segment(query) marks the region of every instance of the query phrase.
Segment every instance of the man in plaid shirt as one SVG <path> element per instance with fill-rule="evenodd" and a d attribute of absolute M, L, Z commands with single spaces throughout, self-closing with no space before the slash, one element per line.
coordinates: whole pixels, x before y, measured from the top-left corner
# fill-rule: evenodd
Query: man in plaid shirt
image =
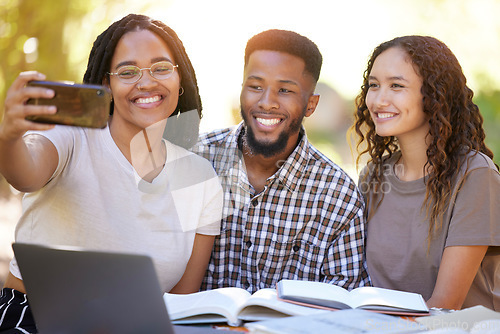
<path fill-rule="evenodd" d="M 216 238 L 208 270 L 201 289 L 211 289 L 223 287 L 240 287 L 252 293 L 261 288 L 274 287 L 280 279 L 293 279 L 328 282 L 349 289 L 369 284 L 365 266 L 364 252 L 365 222 L 363 215 L 364 203 L 354 183 L 341 168 L 327 158 L 309 143 L 301 121 L 313 113 L 319 100 L 319 95 L 314 94 L 322 63 L 322 56 L 316 45 L 307 38 L 291 31 L 268 30 L 253 37 L 248 41 L 245 52 L 244 80 L 240 99 L 243 122 L 233 128 L 219 130 L 203 135 L 193 150 L 211 161 L 224 188 L 225 204 L 220 237 Z"/>

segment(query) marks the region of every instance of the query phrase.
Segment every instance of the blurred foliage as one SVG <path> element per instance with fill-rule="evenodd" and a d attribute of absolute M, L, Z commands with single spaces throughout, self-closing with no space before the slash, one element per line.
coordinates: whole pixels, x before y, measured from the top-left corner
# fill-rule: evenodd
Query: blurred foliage
<path fill-rule="evenodd" d="M 129 1 L 109 1 L 104 2 L 96 0 L 0 0 L 0 121 L 3 117 L 3 108 L 6 92 L 19 73 L 25 71 L 36 70 L 46 74 L 48 80 L 61 80 L 81 82 L 85 70 L 89 52 L 96 37 L 102 31 L 118 16 L 122 17 L 123 6 L 129 5 Z M 0 198 L 10 195 L 9 187 L 0 175 Z M 128 6 L 129 10 L 139 12 L 145 5 L 141 3 Z"/>
<path fill-rule="evenodd" d="M 88 10 L 87 1 L 83 0 L 77 1 L 42 1 L 47 5 L 42 5 L 40 0 L 3 0 L 0 9 L 0 57 L 2 61 L 0 69 L 0 102 L 3 106 L 6 91 L 20 72 L 36 69 L 47 74 L 52 78 L 63 78 L 67 80 L 74 79 L 76 74 L 73 67 L 69 65 L 68 52 L 68 44 L 64 37 L 65 26 L 68 21 L 80 21 Z M 5 194 L 8 189 L 6 183 L 3 179 L 0 185 L 0 195 Z M 25 47 L 30 48 L 34 52 L 25 53 Z M 0 113 L 0 119 L 3 118 L 3 108 Z M 30 43 L 26 43 L 31 38 Z"/>
<path fill-rule="evenodd" d="M 109 0 L 104 2 L 97 0 L 0 0 L 0 120 L 3 116 L 3 108 L 6 91 L 21 71 L 35 70 L 45 73 L 49 80 L 66 80 L 80 82 L 86 67 L 87 58 L 93 42 L 98 34 L 102 31 L 113 21 L 125 15 L 124 8 L 129 12 L 145 12 L 152 9 L 157 10 L 158 2 L 127 0 Z M 485 120 L 486 138 L 487 145 L 494 151 L 496 164 L 500 163 L 500 132 L 496 131 L 500 123 L 500 90 L 488 90 L 488 75 L 484 76 L 484 89 L 476 91 L 475 101 L 479 106 Z M 349 149 L 345 139 L 345 129 L 340 128 L 328 133 L 309 133 L 312 141 L 322 150 L 340 164 L 350 160 L 347 153 Z M 11 193 L 5 181 L 0 175 L 0 197 Z M 164 0 L 161 4 L 165 8 L 171 1 Z M 350 109 L 354 104 L 350 101 L 346 101 Z"/>
<path fill-rule="evenodd" d="M 489 91 L 482 91 L 475 95 L 474 101 L 478 106 L 484 119 L 484 127 L 486 134 L 486 144 L 494 152 L 494 162 L 500 166 L 500 134 L 499 130 L 500 122 L 500 90 Z"/>
<path fill-rule="evenodd" d="M 0 70 L 0 77 L 3 84 L 0 88 L 2 99 L 4 98 L 6 87 L 8 87 L 21 71 L 36 70 L 46 73 L 49 77 L 54 78 L 74 79 L 76 74 L 75 70 L 69 63 L 68 51 L 69 43 L 64 37 L 65 29 L 67 22 L 81 21 L 84 16 L 89 9 L 86 5 L 87 1 L 82 0 L 78 1 L 43 1 L 45 5 L 41 5 L 40 0 L 4 0 L 5 4 L 0 8 L 0 57 L 3 61 Z M 24 48 L 29 47 L 28 38 L 34 45 L 34 52 L 25 53 Z"/>
<path fill-rule="evenodd" d="M 46 74 L 48 80 L 63 80 L 81 82 L 86 68 L 89 53 L 93 43 L 98 34 L 108 27 L 110 23 L 124 15 L 123 10 L 124 6 L 132 12 L 139 12 L 151 5 L 145 4 L 131 4 L 133 0 L 109 0 L 105 2 L 94 0 L 0 0 L 0 102 L 2 106 L 7 89 L 18 75 L 22 71 L 36 70 Z M 0 111 L 0 116 L 3 115 L 3 107 Z"/>

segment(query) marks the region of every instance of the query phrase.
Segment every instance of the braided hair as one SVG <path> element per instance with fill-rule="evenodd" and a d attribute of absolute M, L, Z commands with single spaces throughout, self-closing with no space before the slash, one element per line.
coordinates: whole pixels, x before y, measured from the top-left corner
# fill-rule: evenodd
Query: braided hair
<path fill-rule="evenodd" d="M 128 32 L 139 30 L 149 30 L 162 39 L 168 46 L 173 53 L 178 65 L 181 79 L 181 86 L 185 91 L 179 97 L 175 112 L 169 117 L 165 131 L 164 137 L 175 144 L 187 148 L 192 146 L 198 139 L 200 120 L 202 116 L 202 105 L 194 69 L 182 43 L 175 32 L 161 21 L 154 20 L 145 15 L 129 14 L 111 25 L 96 38 L 90 53 L 87 68 L 82 82 L 90 84 L 102 84 L 105 78 L 109 80 L 111 61 L 118 43 L 122 36 Z M 113 114 L 114 105 L 111 101 L 110 114 Z"/>
<path fill-rule="evenodd" d="M 380 191 L 383 173 L 383 164 L 386 159 L 400 149 L 396 136 L 382 137 L 377 134 L 365 100 L 369 89 L 369 76 L 377 56 L 391 48 L 400 48 L 406 53 L 416 71 L 423 79 L 421 92 L 423 96 L 424 113 L 429 117 L 429 137 L 431 141 L 427 149 L 427 163 L 424 169 L 432 171 L 426 178 L 426 195 L 424 203 L 430 221 L 429 230 L 429 240 L 433 234 L 441 229 L 444 209 L 452 197 L 452 179 L 457 175 L 457 171 L 467 162 L 465 158 L 471 151 L 483 153 L 493 159 L 493 152 L 485 145 L 485 133 L 483 129 L 483 119 L 477 105 L 472 101 L 473 91 L 467 86 L 466 78 L 456 57 L 444 43 L 430 36 L 402 36 L 381 44 L 374 49 L 364 73 L 363 83 L 360 94 L 356 98 L 355 122 L 352 128 L 358 136 L 357 147 L 361 151 L 357 159 L 359 165 L 361 155 L 368 153 L 374 170 L 370 174 L 371 180 L 362 180 L 367 185 L 373 197 L 378 196 L 375 194 L 382 193 L 382 198 L 367 198 L 380 205 L 384 193 Z M 375 211 L 378 205 L 372 205 Z"/>

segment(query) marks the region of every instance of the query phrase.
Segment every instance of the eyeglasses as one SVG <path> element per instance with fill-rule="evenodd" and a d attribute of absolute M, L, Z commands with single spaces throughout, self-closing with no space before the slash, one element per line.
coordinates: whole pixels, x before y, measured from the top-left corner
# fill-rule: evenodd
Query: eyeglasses
<path fill-rule="evenodd" d="M 144 70 L 149 70 L 152 77 L 158 80 L 164 80 L 170 77 L 178 65 L 174 65 L 167 61 L 162 61 L 153 64 L 150 68 L 140 68 L 136 66 L 132 65 L 126 65 L 121 67 L 117 69 L 117 72 L 113 73 L 107 73 L 110 75 L 116 75 L 120 81 L 127 84 L 131 84 L 135 83 L 141 79 Z"/>

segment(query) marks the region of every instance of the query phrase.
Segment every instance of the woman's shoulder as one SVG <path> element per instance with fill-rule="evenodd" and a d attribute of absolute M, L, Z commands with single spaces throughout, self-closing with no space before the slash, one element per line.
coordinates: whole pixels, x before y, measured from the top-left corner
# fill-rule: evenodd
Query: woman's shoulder
<path fill-rule="evenodd" d="M 167 150 L 167 159 L 169 160 L 173 160 L 182 159 L 187 157 L 190 160 L 199 162 L 203 163 L 207 162 L 208 164 L 208 160 L 193 152 L 185 148 L 175 144 L 167 140 L 165 140 L 165 142 Z"/>
<path fill-rule="evenodd" d="M 48 138 L 53 137 L 68 136 L 83 135 L 85 128 L 76 127 L 72 126 L 58 125 L 54 125 L 56 126 L 51 129 L 42 131 L 33 130 L 27 131 L 25 135 L 24 136 L 36 135 L 40 135 Z"/>
<path fill-rule="evenodd" d="M 175 162 L 176 168 L 178 170 L 182 170 L 183 173 L 202 173 L 205 175 L 215 176 L 215 172 L 212 165 L 208 160 L 197 154 L 177 145 L 172 143 L 168 141 L 165 141 L 167 149 L 167 163 L 171 163 Z"/>
<path fill-rule="evenodd" d="M 494 162 L 486 155 L 480 152 L 474 150 L 467 153 L 461 166 L 459 171 L 456 176 L 457 184 L 460 188 L 467 184 L 472 185 L 477 189 L 477 185 L 481 183 L 485 186 L 500 182 L 500 174 Z"/>
<path fill-rule="evenodd" d="M 484 153 L 472 150 L 472 151 L 467 154 L 466 159 L 465 167 L 467 171 L 471 171 L 477 169 L 483 168 L 487 168 L 491 169 L 498 170 L 494 163 L 492 159 L 485 154 Z"/>
<path fill-rule="evenodd" d="M 95 129 L 72 126 L 61 125 L 57 125 L 53 128 L 45 131 L 29 131 L 23 136 L 42 136 L 49 140 L 57 149 L 67 149 L 78 148 L 87 145 L 93 145 L 96 140 L 100 140 L 101 135 L 97 135 L 101 129 Z"/>

